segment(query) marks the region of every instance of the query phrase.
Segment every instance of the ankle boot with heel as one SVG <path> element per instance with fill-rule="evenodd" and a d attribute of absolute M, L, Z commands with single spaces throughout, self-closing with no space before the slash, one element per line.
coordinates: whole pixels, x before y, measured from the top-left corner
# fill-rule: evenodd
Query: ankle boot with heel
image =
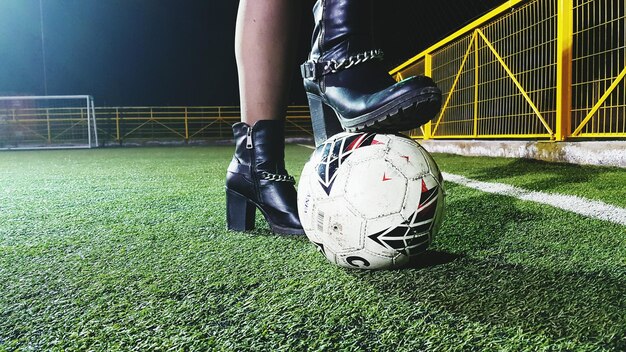
<path fill-rule="evenodd" d="M 413 76 L 396 83 L 381 63 L 383 56 L 382 50 L 373 48 L 371 28 L 372 20 L 372 4 L 370 0 L 317 0 L 313 10 L 315 22 L 311 51 L 307 62 L 301 65 L 301 71 L 310 108 L 316 145 L 318 145 L 329 137 L 344 130 L 349 131 L 369 130 L 394 132 L 403 131 L 419 127 L 435 117 L 441 106 L 441 92 L 432 79 L 424 76 Z"/>
<path fill-rule="evenodd" d="M 242 122 L 232 125 L 236 145 L 235 153 L 227 171 L 226 184 L 227 229 L 237 231 L 246 231 L 254 229 L 256 208 L 260 210 L 273 232 L 281 234 L 289 234 L 300 235 L 304 234 L 297 212 L 297 197 L 294 178 L 286 172 L 284 160 L 284 121 L 262 120 L 257 122 L 253 127 Z"/>

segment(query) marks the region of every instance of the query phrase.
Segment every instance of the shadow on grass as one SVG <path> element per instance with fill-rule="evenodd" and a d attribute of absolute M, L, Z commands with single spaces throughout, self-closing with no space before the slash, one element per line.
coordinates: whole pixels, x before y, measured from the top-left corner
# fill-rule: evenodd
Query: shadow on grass
<path fill-rule="evenodd" d="M 476 170 L 473 174 L 483 180 L 496 180 L 500 178 L 520 177 L 527 176 L 527 182 L 521 185 L 524 187 L 536 190 L 548 191 L 563 187 L 565 185 L 576 185 L 588 183 L 593 181 L 601 174 L 615 171 L 615 168 L 607 167 L 587 166 L 572 164 L 549 162 L 531 159 L 515 159 L 504 165 L 495 166 Z M 541 177 L 531 177 L 534 175 L 549 175 Z"/>
<path fill-rule="evenodd" d="M 626 350 L 626 342 L 623 338 L 626 334 L 626 282 L 604 274 L 576 273 L 565 273 L 476 259 L 462 258 L 449 265 L 425 272 L 425 270 L 406 270 L 394 279 L 405 284 L 390 288 L 387 280 L 377 280 L 375 276 L 361 276 L 364 280 L 385 294 L 417 302 L 427 302 L 447 312 L 470 320 L 507 328 L 522 328 L 524 332 L 533 334 L 542 333 L 554 339 L 599 343 L 618 350 Z"/>
<path fill-rule="evenodd" d="M 441 251 L 432 250 L 428 250 L 421 254 L 414 259 L 412 259 L 411 263 L 405 268 L 398 270 L 415 269 L 422 269 L 434 267 L 451 263 L 463 257 L 462 255 Z"/>
<path fill-rule="evenodd" d="M 425 257 L 412 268 L 395 272 L 393 277 L 394 285 L 389 284 L 390 274 L 354 272 L 354 276 L 386 295 L 407 301 L 426 303 L 461 318 L 507 329 L 521 329 L 526 334 L 547 336 L 555 340 L 594 343 L 610 349 L 626 350 L 626 273 L 619 265 L 610 270 L 592 267 L 576 270 L 576 260 L 598 254 L 584 252 L 586 247 L 575 247 L 570 240 L 573 235 L 583 241 L 594 236 L 594 223 L 583 223 L 571 225 L 580 232 L 563 229 L 563 237 L 555 238 L 546 232 L 560 225 L 559 219 L 549 218 L 556 213 L 534 211 L 513 201 L 509 197 L 488 195 L 467 190 L 459 186 L 452 186 L 450 190 L 447 215 L 439 237 L 435 239 L 436 251 L 427 252 Z M 611 253 L 611 243 L 597 243 L 595 251 Z M 540 264 L 532 259 L 545 252 L 551 256 Z M 506 260 L 517 255 L 516 265 Z"/>
<path fill-rule="evenodd" d="M 434 243 L 437 249 L 455 253 L 470 253 L 495 247 L 504 239 L 501 234 L 509 228 L 519 227 L 523 225 L 538 226 L 545 219 L 549 220 L 544 214 L 536 210 L 518 208 L 511 197 L 491 195 L 470 190 L 458 184 L 448 183 L 446 187 L 447 194 L 446 201 L 446 210 L 442 226 L 439 234 L 435 236 Z"/>

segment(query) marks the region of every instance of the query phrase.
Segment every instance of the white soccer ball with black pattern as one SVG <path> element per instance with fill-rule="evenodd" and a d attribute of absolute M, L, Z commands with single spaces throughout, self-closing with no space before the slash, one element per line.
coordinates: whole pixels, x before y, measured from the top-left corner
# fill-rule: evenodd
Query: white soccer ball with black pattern
<path fill-rule="evenodd" d="M 444 202 L 443 180 L 437 165 L 429 153 L 413 140 L 400 135 L 344 132 L 333 136 L 317 148 L 303 169 L 298 186 L 298 207 L 300 220 L 309 239 L 329 261 L 343 267 L 369 269 L 384 269 L 404 266 L 430 246 L 443 218 Z"/>

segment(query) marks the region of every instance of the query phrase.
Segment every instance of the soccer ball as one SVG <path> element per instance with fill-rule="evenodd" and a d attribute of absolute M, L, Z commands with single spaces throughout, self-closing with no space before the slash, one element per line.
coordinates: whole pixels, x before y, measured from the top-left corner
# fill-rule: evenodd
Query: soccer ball
<path fill-rule="evenodd" d="M 404 266 L 429 246 L 443 219 L 444 201 L 443 179 L 437 165 L 428 152 L 417 143 L 405 136 L 388 134 L 343 132 L 330 138 L 317 148 L 303 169 L 298 186 L 298 202 L 299 216 L 307 237 L 329 261 L 343 267 L 367 269 L 384 269 Z"/>

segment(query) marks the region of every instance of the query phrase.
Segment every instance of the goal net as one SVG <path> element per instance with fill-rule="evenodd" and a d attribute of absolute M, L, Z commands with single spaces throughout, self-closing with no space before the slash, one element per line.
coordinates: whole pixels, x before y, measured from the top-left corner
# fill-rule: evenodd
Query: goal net
<path fill-rule="evenodd" d="M 22 96 L 0 97 L 0 149 L 35 149 L 58 148 L 89 148 L 98 146 L 98 141 L 93 98 L 89 96 Z"/>

